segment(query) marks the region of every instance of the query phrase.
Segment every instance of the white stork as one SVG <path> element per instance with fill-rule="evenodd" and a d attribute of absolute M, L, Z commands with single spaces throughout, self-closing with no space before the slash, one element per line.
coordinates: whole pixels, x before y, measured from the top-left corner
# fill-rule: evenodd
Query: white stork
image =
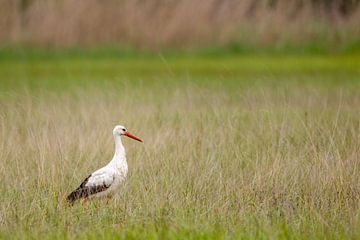
<path fill-rule="evenodd" d="M 81 183 L 79 187 L 67 196 L 67 199 L 70 204 L 73 204 L 76 200 L 81 199 L 86 199 L 96 197 L 100 197 L 111 196 L 120 184 L 122 182 L 125 180 L 128 170 L 128 166 L 127 164 L 125 150 L 121 140 L 121 136 L 126 136 L 136 140 L 142 142 L 142 140 L 133 135 L 128 132 L 124 126 L 118 125 L 113 129 L 113 134 L 115 142 L 115 152 L 113 157 L 111 161 L 105 166 L 97 170 L 91 174 Z"/>

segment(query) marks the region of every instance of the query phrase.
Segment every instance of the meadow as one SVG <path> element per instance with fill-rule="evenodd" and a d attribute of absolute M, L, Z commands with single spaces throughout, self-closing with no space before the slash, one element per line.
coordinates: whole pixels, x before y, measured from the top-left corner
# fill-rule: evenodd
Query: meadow
<path fill-rule="evenodd" d="M 126 239 L 325 239 L 360 239 L 360 180 L 359 148 L 360 144 L 360 54 L 326 55 L 238 55 L 208 56 L 166 55 L 120 56 L 108 54 L 78 55 L 34 55 L 2 53 L 0 60 L 0 239 L 111 239 L 115 237 Z M 143 144 L 125 139 L 129 169 L 128 179 L 114 199 L 107 204 L 100 200 L 68 207 L 64 199 L 89 173 L 105 164 L 112 158 L 113 150 L 112 128 L 117 124 L 123 124 L 133 133 L 144 140 Z"/>

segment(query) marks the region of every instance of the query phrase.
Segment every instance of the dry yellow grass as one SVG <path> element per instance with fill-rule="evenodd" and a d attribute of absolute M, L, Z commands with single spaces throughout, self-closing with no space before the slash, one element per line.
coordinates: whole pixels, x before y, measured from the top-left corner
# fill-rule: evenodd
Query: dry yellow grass
<path fill-rule="evenodd" d="M 221 84 L 165 83 L 161 81 L 146 85 L 126 83 L 99 88 L 92 87 L 73 89 L 67 92 L 27 91 L 1 98 L 0 107 L 0 190 L 1 194 L 0 211 L 0 228 L 3 235 L 23 238 L 27 236 L 50 236 L 75 238 L 81 236 L 111 238 L 115 235 L 105 235 L 107 230 L 132 238 L 177 238 L 160 232 L 169 230 L 179 234 L 180 238 L 190 237 L 184 229 L 207 232 L 216 229 L 207 237 L 222 238 L 228 234 L 234 237 L 293 237 L 297 238 L 318 237 L 356 237 L 359 229 L 359 114 L 360 94 L 353 87 L 295 83 L 276 85 L 269 84 L 229 87 Z M 112 127 L 119 122 L 144 140 L 144 145 L 127 139 L 124 143 L 128 154 L 129 179 L 111 204 L 103 208 L 102 202 L 96 201 L 88 206 L 77 205 L 72 208 L 66 208 L 63 201 L 67 193 L 91 171 L 103 165 L 112 157 L 113 150 Z"/>

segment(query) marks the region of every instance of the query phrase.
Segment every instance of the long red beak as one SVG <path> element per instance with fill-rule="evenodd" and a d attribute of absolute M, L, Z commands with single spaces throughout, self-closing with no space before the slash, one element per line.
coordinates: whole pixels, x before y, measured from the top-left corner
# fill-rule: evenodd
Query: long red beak
<path fill-rule="evenodd" d="M 135 140 L 139 141 L 140 142 L 144 142 L 142 140 L 135 136 L 131 134 L 127 131 L 123 134 L 126 136 Z"/>

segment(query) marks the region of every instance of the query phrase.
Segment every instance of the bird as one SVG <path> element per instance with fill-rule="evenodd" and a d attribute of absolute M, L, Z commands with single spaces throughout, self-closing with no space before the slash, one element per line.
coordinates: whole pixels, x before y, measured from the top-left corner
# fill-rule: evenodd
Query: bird
<path fill-rule="evenodd" d="M 141 139 L 131 134 L 124 126 L 120 125 L 116 125 L 113 130 L 113 135 L 115 143 L 115 151 L 114 155 L 112 159 L 108 164 L 101 168 L 88 175 L 78 188 L 73 191 L 67 196 L 67 200 L 72 206 L 77 200 L 82 199 L 86 200 L 94 198 L 111 197 L 115 192 L 121 183 L 125 181 L 128 171 L 128 165 L 127 165 L 125 149 L 123 145 L 121 140 L 122 136 L 128 137 L 140 142 L 144 142 Z"/>

